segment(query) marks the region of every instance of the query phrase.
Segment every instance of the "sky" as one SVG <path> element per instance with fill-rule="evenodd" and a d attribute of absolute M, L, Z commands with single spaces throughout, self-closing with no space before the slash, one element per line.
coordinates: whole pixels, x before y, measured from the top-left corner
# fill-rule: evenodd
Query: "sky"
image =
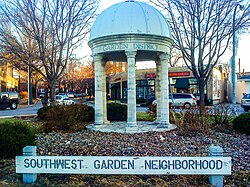
<path fill-rule="evenodd" d="M 99 8 L 100 10 L 104 10 L 113 5 L 114 4 L 124 1 L 125 0 L 100 0 L 100 4 Z"/>
<path fill-rule="evenodd" d="M 241 65 L 241 72 L 244 67 L 245 72 L 250 72 L 250 59 L 249 55 L 250 51 L 250 33 L 248 34 L 247 34 L 240 36 L 239 41 L 238 53 L 236 59 L 236 63 L 240 57 Z M 101 13 L 104 10 L 108 8 L 114 4 L 125 1 L 126 0 L 100 0 L 99 12 L 97 13 Z M 88 55 L 91 55 L 91 51 L 89 47 L 87 46 L 87 42 L 83 47 L 85 51 Z M 220 60 L 223 62 L 228 62 L 230 57 L 230 52 L 230 51 L 228 52 L 229 56 L 226 56 L 222 59 Z M 154 67 L 154 64 L 152 67 L 152 64 L 148 63 L 144 64 L 147 68 Z M 236 65 L 236 72 L 238 72 L 238 63 Z M 147 0 L 139 0 L 142 1 L 147 2 Z"/>
<path fill-rule="evenodd" d="M 242 35 L 239 40 L 239 45 L 237 57 L 236 61 L 238 62 L 239 57 L 241 62 L 241 68 L 242 66 L 241 70 L 241 72 L 244 67 L 246 73 L 246 71 L 250 72 L 250 59 L 249 55 L 250 51 L 250 33 L 248 34 Z"/>

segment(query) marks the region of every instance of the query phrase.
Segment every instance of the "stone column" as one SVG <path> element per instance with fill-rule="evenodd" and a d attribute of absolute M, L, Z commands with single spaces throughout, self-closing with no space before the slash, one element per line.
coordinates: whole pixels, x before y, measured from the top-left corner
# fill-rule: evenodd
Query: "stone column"
<path fill-rule="evenodd" d="M 105 69 L 106 61 L 102 61 L 101 65 L 102 81 L 103 87 L 102 85 L 103 97 L 103 120 L 104 124 L 109 123 L 109 121 L 107 119 L 107 98 L 106 83 L 106 73 Z"/>
<path fill-rule="evenodd" d="M 157 102 L 156 119 L 156 123 L 160 123 L 161 119 L 161 93 L 160 95 L 161 91 L 161 81 L 160 83 L 161 77 L 161 64 L 159 59 L 158 59 L 155 61 L 156 65 L 156 72 L 155 87 L 155 94 Z"/>
<path fill-rule="evenodd" d="M 104 117 L 103 114 L 104 110 L 103 105 L 104 107 L 103 96 L 103 76 L 102 59 L 102 55 L 96 54 L 94 56 L 93 54 L 94 61 L 95 79 L 95 120 L 94 124 L 97 125 L 103 125 L 104 121 Z"/>
<path fill-rule="evenodd" d="M 135 67 L 135 57 L 137 53 L 136 51 L 126 51 L 127 60 L 128 64 L 127 90 L 128 94 L 127 99 L 127 106 L 128 104 L 127 113 L 127 123 L 126 130 L 129 130 L 127 131 L 137 128 L 136 117 L 136 86 Z"/>
<path fill-rule="evenodd" d="M 170 128 L 169 117 L 169 91 L 168 84 L 169 86 L 168 75 L 168 55 L 169 54 L 165 53 L 161 55 L 160 54 L 161 68 L 161 73 L 160 77 L 161 79 L 160 83 L 161 91 L 160 95 L 161 101 L 161 105 L 160 103 L 161 110 L 160 119 L 161 117 L 160 124 L 157 126 L 160 128 Z"/>

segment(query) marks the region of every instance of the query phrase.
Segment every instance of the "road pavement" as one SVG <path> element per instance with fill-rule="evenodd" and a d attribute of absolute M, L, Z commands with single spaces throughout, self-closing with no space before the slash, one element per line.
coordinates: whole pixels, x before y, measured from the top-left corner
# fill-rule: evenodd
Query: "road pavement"
<path fill-rule="evenodd" d="M 42 108 L 41 100 L 36 103 L 31 105 L 21 106 L 17 106 L 19 107 L 15 110 L 10 110 L 9 108 L 6 110 L 0 110 L 0 117 L 8 117 L 19 116 L 23 116 L 36 115 L 38 110 L 38 109 Z"/>
<path fill-rule="evenodd" d="M 20 106 L 15 110 L 9 110 L 11 109 L 4 110 L 0 110 L 0 118 L 6 117 L 21 116 L 25 116 L 36 115 L 38 110 L 38 109 L 42 108 L 42 106 L 41 101 L 38 101 L 38 102 L 32 105 Z M 245 112 L 244 111 L 241 107 L 240 104 L 237 104 L 236 107 L 236 111 L 237 115 L 238 115 Z M 136 112 L 145 112 L 149 109 L 147 107 L 143 107 L 137 106 L 136 110 L 138 111 Z M 90 106 L 94 107 L 94 104 L 90 102 L 84 102 L 84 104 L 88 104 Z M 180 112 L 180 109 L 175 109 L 176 112 Z"/>

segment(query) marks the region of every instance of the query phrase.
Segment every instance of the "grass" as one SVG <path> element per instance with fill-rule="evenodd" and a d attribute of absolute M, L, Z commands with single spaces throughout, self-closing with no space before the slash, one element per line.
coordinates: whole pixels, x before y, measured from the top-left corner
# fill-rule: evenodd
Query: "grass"
<path fill-rule="evenodd" d="M 137 112 L 137 120 L 140 121 L 153 121 L 156 119 L 149 114 L 150 113 L 145 112 Z"/>
<path fill-rule="evenodd" d="M 1 118 L 0 120 L 0 124 L 2 123 L 11 122 L 9 123 L 14 123 L 19 121 L 21 121 L 14 118 Z"/>

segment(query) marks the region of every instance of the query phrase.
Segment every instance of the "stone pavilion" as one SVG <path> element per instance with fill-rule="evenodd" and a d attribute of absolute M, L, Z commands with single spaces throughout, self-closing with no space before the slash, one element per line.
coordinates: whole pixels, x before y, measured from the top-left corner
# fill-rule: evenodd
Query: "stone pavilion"
<path fill-rule="evenodd" d="M 156 88 L 155 93 L 157 100 L 157 118 L 155 123 L 158 128 L 163 128 L 170 129 L 171 125 L 169 122 L 169 104 L 168 75 L 168 60 L 170 49 L 172 42 L 169 24 L 164 16 L 155 8 L 143 2 L 130 0 L 115 4 L 102 12 L 97 18 L 92 27 L 90 33 L 90 38 L 88 44 L 92 50 L 92 55 L 94 60 L 95 82 L 95 119 L 94 126 L 97 128 L 104 126 L 109 123 L 107 119 L 106 80 L 105 67 L 106 61 L 113 61 L 128 62 L 127 93 L 127 116 L 126 131 L 128 132 L 137 128 L 136 111 L 136 91 L 135 68 L 136 61 L 155 61 L 156 65 Z"/>

